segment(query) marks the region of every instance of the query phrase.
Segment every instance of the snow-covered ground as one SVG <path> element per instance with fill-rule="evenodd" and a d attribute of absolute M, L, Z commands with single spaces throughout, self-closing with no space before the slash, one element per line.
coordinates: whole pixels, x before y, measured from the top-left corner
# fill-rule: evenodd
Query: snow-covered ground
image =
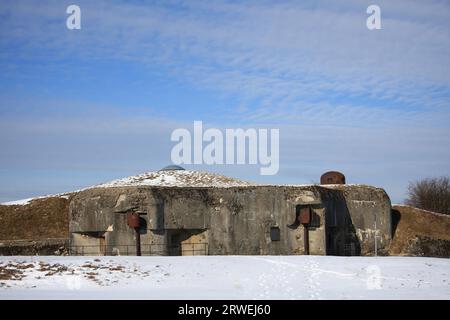
<path fill-rule="evenodd" d="M 148 257 L 0 257 L 0 299 L 216 299 L 450 299 L 450 259 L 410 257 L 344 257 L 310 256 L 222 256 Z"/>
<path fill-rule="evenodd" d="M 69 193 L 64 193 L 66 194 L 61 194 L 49 195 L 41 196 L 30 198 L 22 199 L 13 201 L 3 202 L 5 203 L 0 203 L 0 205 L 6 205 L 10 206 L 17 205 L 27 205 L 31 203 L 31 201 L 35 200 L 48 198 L 53 197 L 57 197 L 69 199 Z"/>

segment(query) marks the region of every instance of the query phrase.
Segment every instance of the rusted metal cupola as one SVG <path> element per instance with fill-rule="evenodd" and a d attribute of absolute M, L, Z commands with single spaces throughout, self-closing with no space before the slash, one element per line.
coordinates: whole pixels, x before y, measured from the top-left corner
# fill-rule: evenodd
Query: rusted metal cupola
<path fill-rule="evenodd" d="M 346 182 L 344 174 L 340 173 L 342 172 L 332 171 L 328 171 L 321 176 L 320 180 L 320 184 L 324 185 L 329 184 L 345 184 Z"/>

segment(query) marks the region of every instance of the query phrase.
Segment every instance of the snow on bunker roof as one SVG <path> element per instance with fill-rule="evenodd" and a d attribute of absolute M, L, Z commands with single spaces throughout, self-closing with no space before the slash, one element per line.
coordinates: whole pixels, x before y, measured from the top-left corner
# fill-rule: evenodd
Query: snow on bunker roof
<path fill-rule="evenodd" d="M 172 187 L 231 187 L 256 185 L 251 183 L 237 179 L 213 173 L 201 171 L 195 171 L 180 169 L 174 169 L 164 170 L 149 172 L 125 178 L 114 180 L 110 182 L 93 186 L 92 188 L 128 187 L 133 186 L 149 186 Z"/>

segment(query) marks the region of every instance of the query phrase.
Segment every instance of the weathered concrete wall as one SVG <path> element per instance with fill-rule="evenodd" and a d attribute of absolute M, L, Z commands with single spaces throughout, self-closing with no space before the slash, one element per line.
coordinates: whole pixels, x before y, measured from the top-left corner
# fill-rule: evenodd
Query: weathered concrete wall
<path fill-rule="evenodd" d="M 390 216 L 391 206 L 390 200 L 385 191 L 382 189 L 369 186 L 350 185 L 319 186 L 320 193 L 327 211 L 327 227 L 328 235 L 332 236 L 333 231 L 338 234 L 333 238 L 340 250 L 344 250 L 350 255 L 372 255 L 375 251 L 375 238 L 377 242 L 377 253 L 380 255 L 386 255 L 392 238 L 391 215 Z M 327 248 L 332 249 L 333 245 L 330 242 Z M 327 254 L 334 254 L 331 249 Z M 353 248 L 344 248 L 345 245 Z"/>
<path fill-rule="evenodd" d="M 361 242 L 361 254 L 370 254 L 371 225 L 373 216 L 379 217 L 380 250 L 384 247 L 390 238 L 390 233 L 384 235 L 385 227 L 391 224 L 385 219 L 390 219 L 390 211 L 385 212 L 384 207 L 391 209 L 389 201 L 383 190 L 367 187 L 361 187 L 337 189 L 314 186 L 255 186 L 249 187 L 217 188 L 167 188 L 133 187 L 92 189 L 81 192 L 73 198 L 70 204 L 70 233 L 81 233 L 98 231 L 105 232 L 105 240 L 107 248 L 115 248 L 122 252 L 120 245 L 127 245 L 128 254 L 133 254 L 136 233 L 126 225 L 126 211 L 131 210 L 140 213 L 144 224 L 140 231 L 142 244 L 144 253 L 148 244 L 154 244 L 151 248 L 155 254 L 167 254 L 173 244 L 208 243 L 208 254 L 304 254 L 303 233 L 303 226 L 288 228 L 295 220 L 296 205 L 311 206 L 315 219 L 315 225 L 309 228 L 310 254 L 323 255 L 327 253 L 326 234 L 326 216 L 336 209 L 346 208 L 349 218 L 345 223 L 353 224 L 358 238 Z M 271 239 L 271 228 L 279 228 L 280 240 Z M 83 244 L 76 235 L 71 237 L 75 245 Z"/>
<path fill-rule="evenodd" d="M 0 256 L 16 256 L 39 255 L 64 255 L 68 253 L 68 239 L 63 238 L 61 239 L 31 240 L 18 240 L 0 241 Z"/>

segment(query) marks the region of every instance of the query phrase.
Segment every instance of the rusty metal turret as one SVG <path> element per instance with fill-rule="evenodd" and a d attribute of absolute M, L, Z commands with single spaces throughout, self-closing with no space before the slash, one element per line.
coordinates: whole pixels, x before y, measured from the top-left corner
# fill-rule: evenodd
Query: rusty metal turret
<path fill-rule="evenodd" d="M 344 184 L 346 183 L 344 174 L 341 173 L 336 171 L 330 171 L 323 174 L 320 179 L 320 184 L 324 185 L 329 184 Z"/>

